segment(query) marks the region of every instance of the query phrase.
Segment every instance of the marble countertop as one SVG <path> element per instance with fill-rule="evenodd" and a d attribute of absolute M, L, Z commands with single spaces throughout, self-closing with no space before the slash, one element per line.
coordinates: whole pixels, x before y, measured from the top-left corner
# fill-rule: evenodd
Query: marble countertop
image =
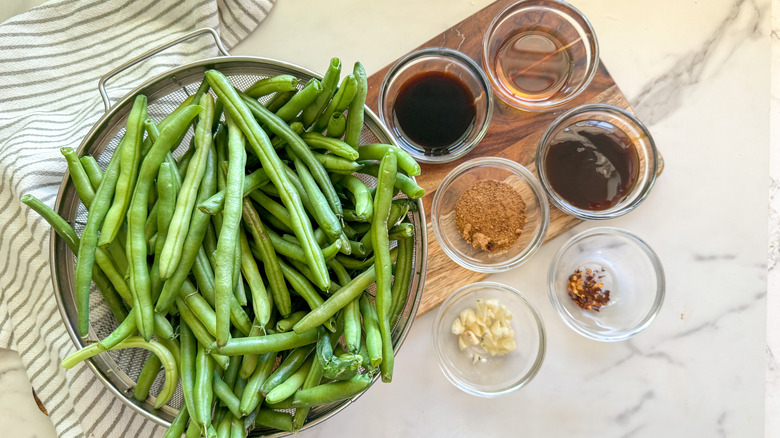
<path fill-rule="evenodd" d="M 436 365 L 431 339 L 433 312 L 418 318 L 396 360 L 393 384 L 375 386 L 342 413 L 299 435 L 303 437 L 330 437 L 350 429 L 366 436 L 465 436 L 592 437 L 596 435 L 614 437 L 755 437 L 780 435 L 780 363 L 773 353 L 780 355 L 780 318 L 767 318 L 768 301 L 777 307 L 777 297 L 767 296 L 767 281 L 777 286 L 778 227 L 766 227 L 780 218 L 780 158 L 770 154 L 770 136 L 779 145 L 778 121 L 770 131 L 770 39 L 777 43 L 777 33 L 770 33 L 770 2 L 762 0 L 571 0 L 591 20 L 600 41 L 601 58 L 639 117 L 647 124 L 665 160 L 665 168 L 648 200 L 634 212 L 613 221 L 584 223 L 544 246 L 525 266 L 490 278 L 517 287 L 531 299 L 543 318 L 548 334 L 547 356 L 537 377 L 520 391 L 492 400 L 467 395 L 450 384 Z M 231 53 L 280 58 L 319 71 L 336 55 L 348 66 L 360 59 L 370 74 L 491 2 L 487 0 L 303 1 L 279 0 L 266 21 Z M 574 333 L 558 317 L 547 297 L 545 274 L 553 254 L 572 233 L 598 225 L 611 225 L 632 231 L 650 244 L 660 257 L 666 272 L 666 299 L 659 315 L 649 329 L 628 341 L 602 344 Z M 0 417 L 0 424 L 24 424 L 14 436 L 33 436 L 27 427 L 20 416 Z M 1 370 L 13 368 L 11 354 L 0 355 L 0 384 L 10 380 Z M 777 84 L 773 84 L 772 105 L 780 101 Z M 0 397 L 3 407 L 12 396 L 5 391 Z M 51 436 L 51 431 L 41 430 L 36 436 Z M 780 62 L 779 49 L 772 59 Z"/>

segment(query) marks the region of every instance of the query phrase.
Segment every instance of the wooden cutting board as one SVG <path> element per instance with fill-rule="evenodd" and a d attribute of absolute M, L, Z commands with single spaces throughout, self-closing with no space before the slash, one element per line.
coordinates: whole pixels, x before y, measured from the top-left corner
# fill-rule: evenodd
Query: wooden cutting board
<path fill-rule="evenodd" d="M 445 176 L 454 168 L 463 162 L 477 157 L 490 156 L 502 157 L 516 161 L 535 173 L 536 148 L 546 128 L 559 115 L 569 109 L 587 103 L 606 103 L 630 110 L 630 106 L 604 65 L 600 62 L 598 71 L 587 89 L 579 96 L 564 106 L 549 112 L 525 112 L 510 106 L 496 96 L 492 120 L 486 136 L 478 146 L 463 158 L 444 164 L 421 164 L 422 174 L 416 180 L 426 191 L 423 202 L 428 215 L 434 193 Z M 451 260 L 438 245 L 428 219 L 428 255 L 426 283 L 418 315 L 424 314 L 440 305 L 449 295 L 462 286 L 479 281 L 490 275 L 471 271 L 461 267 Z M 418 47 L 444 47 L 459 50 L 481 65 L 482 39 L 485 31 L 497 13 L 516 0 L 498 0 Z M 560 211 L 551 205 L 548 234 L 545 241 L 555 238 L 582 221 Z M 376 113 L 380 85 L 390 65 L 368 77 L 368 92 L 367 103 Z M 663 166 L 663 161 L 659 156 L 659 174 Z"/>

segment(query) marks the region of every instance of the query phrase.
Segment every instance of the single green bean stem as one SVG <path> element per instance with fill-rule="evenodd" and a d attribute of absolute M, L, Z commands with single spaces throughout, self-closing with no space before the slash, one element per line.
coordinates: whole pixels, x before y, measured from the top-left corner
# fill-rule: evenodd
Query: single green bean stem
<path fill-rule="evenodd" d="M 133 191 L 138 176 L 144 129 L 144 123 L 147 118 L 147 98 L 143 95 L 138 95 L 135 100 L 129 116 L 125 134 L 127 141 L 120 142 L 121 148 L 114 152 L 120 154 L 120 174 L 115 189 L 113 204 L 107 213 L 100 235 L 98 245 L 104 246 L 114 240 L 124 220 L 130 204 Z"/>
<path fill-rule="evenodd" d="M 198 190 L 206 170 L 208 156 L 212 141 L 211 128 L 214 116 L 214 101 L 210 95 L 206 94 L 200 99 L 200 104 L 205 110 L 199 115 L 194 138 L 195 142 L 196 154 L 190 162 L 175 205 L 170 226 L 160 256 L 160 275 L 161 279 L 167 279 L 172 275 L 181 260 L 183 247 L 188 232 L 194 206 L 198 196 Z"/>

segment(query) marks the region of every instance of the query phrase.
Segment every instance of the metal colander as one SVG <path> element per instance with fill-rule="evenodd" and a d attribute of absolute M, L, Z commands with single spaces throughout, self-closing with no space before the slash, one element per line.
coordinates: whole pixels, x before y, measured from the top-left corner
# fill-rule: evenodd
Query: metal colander
<path fill-rule="evenodd" d="M 207 70 L 216 69 L 226 75 L 237 89 L 245 89 L 259 79 L 280 74 L 289 74 L 298 77 L 300 85 L 312 78 L 322 78 L 314 72 L 282 61 L 258 57 L 230 56 L 221 44 L 215 31 L 211 29 L 201 29 L 144 54 L 109 73 L 101 79 L 99 86 L 107 111 L 91 130 L 79 147 L 79 155 L 92 154 L 104 169 L 124 133 L 125 126 L 136 94 L 147 95 L 149 117 L 158 122 L 177 107 L 188 96 L 195 93 Z M 141 414 L 167 427 L 176 415 L 183 402 L 181 386 L 168 404 L 160 409 L 154 409 L 154 397 L 162 387 L 163 373 L 159 374 L 152 388 L 149 399 L 139 402 L 132 397 L 135 382 L 150 352 L 138 349 L 105 352 L 88 361 L 88 365 L 97 377 L 118 397 Z M 114 330 L 118 325 L 94 284 L 90 300 L 90 335 L 85 339 L 78 334 L 77 316 L 74 295 L 74 275 L 75 257 L 63 240 L 53 232 L 50 246 L 53 284 L 59 309 L 74 344 L 80 348 L 104 338 Z M 211 33 L 224 56 L 206 59 L 176 68 L 143 83 L 112 106 L 105 91 L 105 81 L 115 74 L 164 49 L 196 36 Z M 422 202 L 418 201 L 416 211 L 411 211 L 408 218 L 415 226 L 414 270 L 411 279 L 407 303 L 392 332 L 393 346 L 398 350 L 410 328 L 420 302 L 424 285 L 427 244 L 425 219 Z M 60 187 L 55 210 L 70 223 L 80 236 L 86 222 L 87 212 L 77 195 L 71 179 L 67 173 Z M 361 144 L 376 143 L 393 143 L 392 137 L 373 112 L 366 108 L 365 122 L 361 136 Z M 343 409 L 353 400 L 312 408 L 305 427 L 311 427 Z M 262 435 L 281 436 L 287 434 L 260 428 L 251 433 L 255 436 Z M 376 178 L 359 175 L 370 186 L 376 186 Z M 192 135 L 192 128 L 181 144 L 187 146 Z M 173 153 L 177 156 L 185 151 L 183 146 Z"/>

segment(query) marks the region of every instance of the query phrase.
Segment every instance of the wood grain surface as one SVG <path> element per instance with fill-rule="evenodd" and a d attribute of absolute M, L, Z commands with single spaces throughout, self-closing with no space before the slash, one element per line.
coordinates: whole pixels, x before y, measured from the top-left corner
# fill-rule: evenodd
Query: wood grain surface
<path fill-rule="evenodd" d="M 495 104 L 491 123 L 485 137 L 477 147 L 465 156 L 450 163 L 438 164 L 422 164 L 422 173 L 416 180 L 426 191 L 423 201 L 428 219 L 428 249 L 427 276 L 423 296 L 418 315 L 422 315 L 435 308 L 459 287 L 485 279 L 489 274 L 474 272 L 461 267 L 451 260 L 440 248 L 433 233 L 430 218 L 430 208 L 434 193 L 445 176 L 454 168 L 465 161 L 479 157 L 488 156 L 503 157 L 520 163 L 536 174 L 535 170 L 536 148 L 545 130 L 554 119 L 567 110 L 586 103 L 606 103 L 630 110 L 630 106 L 604 65 L 600 63 L 597 73 L 587 89 L 566 105 L 549 112 L 528 112 L 511 107 L 495 95 Z M 498 0 L 418 47 L 445 47 L 458 50 L 469 56 L 484 68 L 481 61 L 483 34 L 495 15 L 516 0 Z M 546 241 L 555 238 L 581 221 L 550 205 L 550 222 Z M 368 77 L 368 90 L 367 105 L 377 113 L 377 101 L 380 85 L 390 65 Z M 663 166 L 663 161 L 659 158 L 659 173 Z"/>

